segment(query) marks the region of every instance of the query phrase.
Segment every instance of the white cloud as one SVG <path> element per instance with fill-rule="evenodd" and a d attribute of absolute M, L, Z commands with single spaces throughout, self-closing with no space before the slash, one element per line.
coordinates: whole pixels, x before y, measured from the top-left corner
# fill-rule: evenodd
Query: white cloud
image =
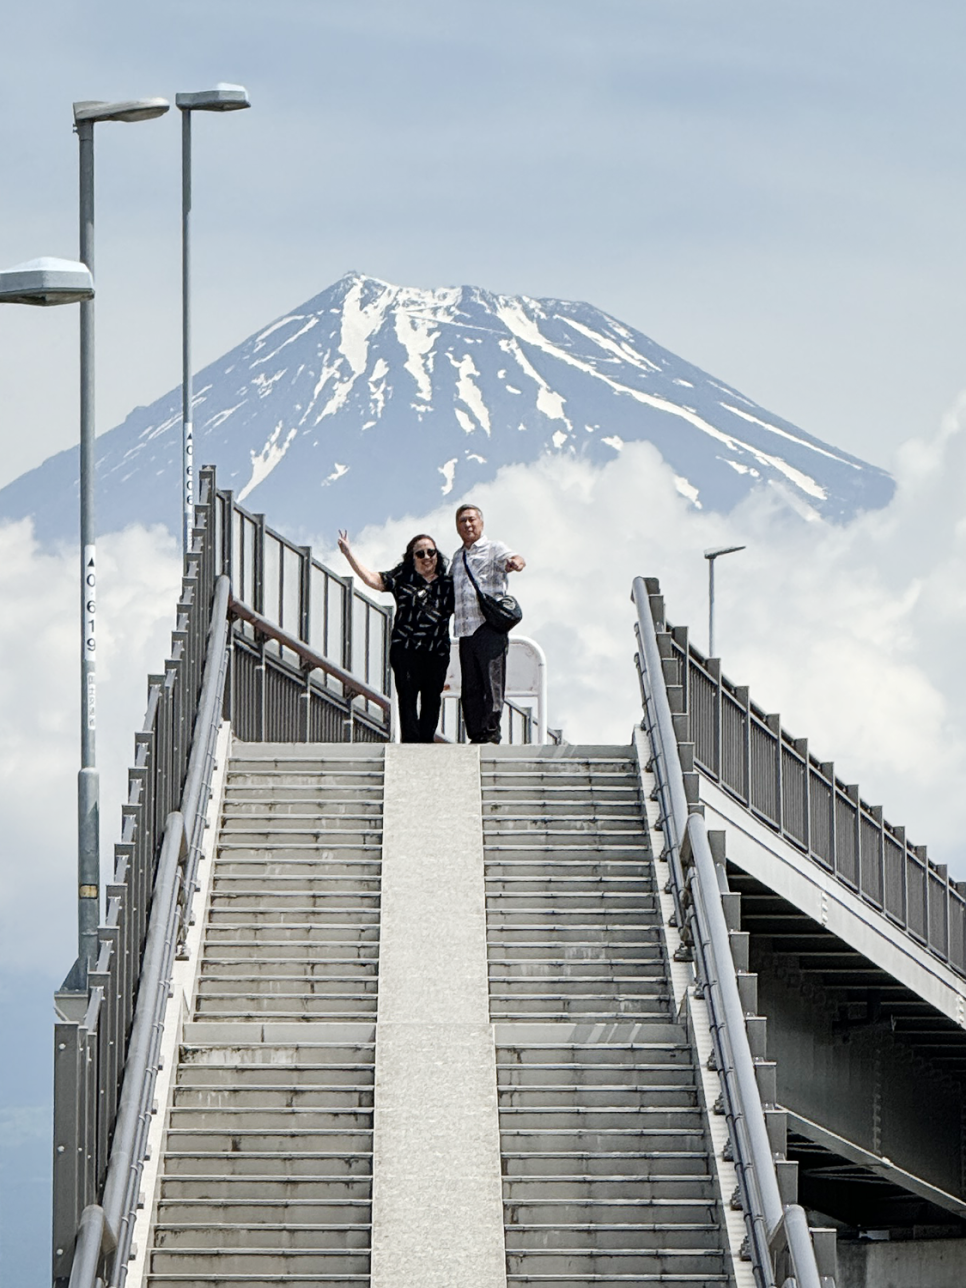
<path fill-rule="evenodd" d="M 6 628 L 0 635 L 0 816 L 5 824 L 2 866 L 4 897 L 0 904 L 0 962 L 5 970 L 61 969 L 65 975 L 74 960 L 76 940 L 76 774 L 79 763 L 79 678 L 78 565 L 75 551 L 47 555 L 37 548 L 29 521 L 0 526 L 0 599 L 6 612 Z M 143 722 L 147 672 L 159 670 L 169 652 L 181 567 L 173 540 L 164 531 L 134 528 L 99 541 L 98 688 L 97 760 L 100 772 L 102 877 L 110 877 L 127 769 L 133 754 L 133 733 Z"/>

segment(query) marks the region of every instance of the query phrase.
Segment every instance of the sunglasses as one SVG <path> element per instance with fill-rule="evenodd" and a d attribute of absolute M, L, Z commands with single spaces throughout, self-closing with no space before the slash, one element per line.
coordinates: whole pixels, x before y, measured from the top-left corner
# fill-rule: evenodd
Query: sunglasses
<path fill-rule="evenodd" d="M 413 551 L 416 558 L 434 558 L 437 554 L 437 550 L 434 548 L 430 548 L 426 549 Z"/>

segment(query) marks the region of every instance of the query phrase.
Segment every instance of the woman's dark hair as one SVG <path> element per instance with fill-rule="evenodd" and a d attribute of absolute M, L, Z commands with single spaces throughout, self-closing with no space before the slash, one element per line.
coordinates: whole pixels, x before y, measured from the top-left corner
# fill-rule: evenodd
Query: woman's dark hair
<path fill-rule="evenodd" d="M 437 551 L 437 556 L 435 569 L 438 577 L 446 574 L 446 560 L 435 539 L 428 534 L 420 533 L 413 537 L 408 543 L 401 562 L 403 567 L 408 571 L 415 571 L 415 564 L 414 549 L 417 543 L 423 540 L 429 540 Z"/>

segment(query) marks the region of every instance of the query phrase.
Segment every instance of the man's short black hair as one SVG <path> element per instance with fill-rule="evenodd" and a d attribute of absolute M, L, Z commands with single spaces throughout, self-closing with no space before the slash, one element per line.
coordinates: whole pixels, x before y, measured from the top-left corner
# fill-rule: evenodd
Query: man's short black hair
<path fill-rule="evenodd" d="M 459 506 L 456 512 L 456 521 L 458 521 L 462 513 L 468 510 L 472 510 L 478 513 L 482 521 L 484 517 L 483 513 L 479 506 L 471 503 L 466 503 Z"/>

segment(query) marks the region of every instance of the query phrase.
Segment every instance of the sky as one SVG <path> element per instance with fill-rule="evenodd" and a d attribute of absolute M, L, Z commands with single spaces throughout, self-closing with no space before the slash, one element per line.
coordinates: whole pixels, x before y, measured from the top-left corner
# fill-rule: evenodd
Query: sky
<path fill-rule="evenodd" d="M 490 532 L 523 548 L 531 564 L 517 588 L 551 660 L 551 701 L 568 735 L 625 738 L 636 708 L 626 592 L 633 573 L 661 575 L 671 617 L 703 633 L 703 547 L 740 539 L 749 545 L 718 576 L 719 630 L 725 670 L 900 823 L 966 878 L 955 808 L 966 752 L 966 705 L 956 671 L 966 619 L 966 461 L 961 394 L 966 387 L 966 164 L 960 89 L 966 10 L 952 2 L 779 5 L 731 0 L 489 0 L 485 3 L 294 0 L 84 6 L 40 1 L 5 12 L 0 100 L 0 268 L 42 255 L 76 256 L 76 174 L 71 101 L 174 94 L 224 80 L 248 86 L 252 111 L 195 120 L 195 358 L 199 367 L 351 269 L 423 288 L 468 283 L 511 294 L 587 299 L 812 433 L 897 473 L 897 501 L 845 530 L 803 528 L 757 502 L 728 517 L 690 512 L 646 444 L 602 470 L 561 462 L 508 470 L 484 494 Z M 50 995 L 72 960 L 71 882 L 76 709 L 73 555 L 38 551 L 26 524 L 0 530 L 0 582 L 10 623 L 0 642 L 0 809 L 7 839 L 0 947 L 0 1007 L 22 1053 L 0 1069 L 0 1282 L 47 1285 Z M 97 427 L 103 432 L 180 380 L 179 128 L 172 114 L 152 123 L 97 126 Z M 102 541 L 100 668 L 105 845 L 108 849 L 149 671 L 166 655 L 178 575 L 175 547 L 165 533 L 137 531 Z M 1 485 L 77 439 L 76 310 L 0 309 Z M 369 563 L 400 545 L 401 524 L 356 538 Z M 452 523 L 442 510 L 426 526 Z"/>

